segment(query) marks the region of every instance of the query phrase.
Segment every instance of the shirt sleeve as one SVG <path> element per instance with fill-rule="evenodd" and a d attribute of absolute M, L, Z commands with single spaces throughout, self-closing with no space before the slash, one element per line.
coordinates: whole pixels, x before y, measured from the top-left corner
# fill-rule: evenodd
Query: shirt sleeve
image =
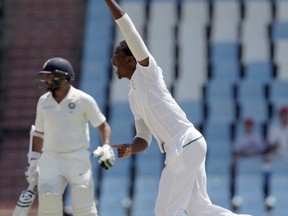
<path fill-rule="evenodd" d="M 85 98 L 84 96 L 84 100 L 82 100 L 83 109 L 84 109 L 88 120 L 92 125 L 93 127 L 97 127 L 102 124 L 102 123 L 106 121 L 106 117 L 104 115 L 101 111 L 97 103 L 94 98 L 88 95 L 87 94 Z"/>

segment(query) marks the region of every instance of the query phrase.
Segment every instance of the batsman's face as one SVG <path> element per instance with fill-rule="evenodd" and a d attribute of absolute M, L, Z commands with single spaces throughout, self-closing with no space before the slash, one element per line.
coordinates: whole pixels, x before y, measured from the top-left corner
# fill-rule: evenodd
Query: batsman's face
<path fill-rule="evenodd" d="M 44 81 L 46 85 L 47 90 L 50 91 L 54 91 L 59 88 L 61 83 L 61 79 L 57 77 L 55 77 L 55 75 L 51 73 L 50 74 L 46 74 L 42 75 L 44 76 Z"/>
<path fill-rule="evenodd" d="M 53 82 L 54 76 L 51 72 L 51 74 L 44 74 L 44 78 L 45 82 L 47 85 L 51 85 Z"/>

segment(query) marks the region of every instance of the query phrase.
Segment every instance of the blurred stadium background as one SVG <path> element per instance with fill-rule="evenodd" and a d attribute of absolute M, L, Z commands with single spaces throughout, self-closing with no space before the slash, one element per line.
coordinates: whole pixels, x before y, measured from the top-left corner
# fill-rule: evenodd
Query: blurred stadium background
<path fill-rule="evenodd" d="M 244 117 L 253 117 L 264 137 L 268 125 L 277 120 L 277 109 L 288 101 L 288 0 L 120 0 L 121 4 L 131 17 L 163 71 L 169 89 L 195 125 L 205 136 L 208 142 L 207 168 L 208 182 L 208 192 L 213 202 L 230 209 L 229 190 L 229 173 L 232 139 Z M 44 61 L 50 57 L 61 56 L 71 61 L 76 72 L 76 86 L 95 97 L 101 110 L 106 114 L 113 131 L 113 143 L 127 142 L 134 136 L 133 119 L 127 102 L 128 80 L 118 81 L 109 62 L 116 43 L 123 39 L 103 1 L 99 0 L 40 0 L 0 0 L 0 170 L 0 215 L 10 215 L 20 193 L 27 185 L 23 172 L 27 164 L 27 156 L 30 125 L 34 123 L 36 103 L 41 93 L 35 80 L 37 71 L 41 68 Z M 94 168 L 95 190 L 100 216 L 152 216 L 163 159 L 154 140 L 147 152 L 124 160 L 117 160 L 115 167 L 108 171 L 99 170 L 97 160 L 92 159 Z M 261 162 L 259 158 L 242 161 L 239 170 L 237 190 L 244 202 L 240 211 L 258 216 L 263 215 L 264 207 L 261 188 Z M 275 161 L 272 179 L 272 194 L 278 199 L 272 215 L 279 216 L 288 216 L 288 164 L 282 161 Z M 99 144 L 99 135 L 91 130 L 91 151 Z"/>

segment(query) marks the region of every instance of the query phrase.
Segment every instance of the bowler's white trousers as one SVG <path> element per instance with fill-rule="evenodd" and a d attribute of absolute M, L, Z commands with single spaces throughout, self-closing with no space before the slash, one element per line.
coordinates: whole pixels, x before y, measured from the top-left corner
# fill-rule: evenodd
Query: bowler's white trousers
<path fill-rule="evenodd" d="M 155 212 L 156 216 L 180 216 L 184 215 L 185 210 L 189 216 L 228 216 L 237 215 L 226 209 L 212 204 L 207 193 L 205 163 L 207 147 L 204 137 L 199 139 L 195 139 L 195 141 L 184 147 L 182 154 L 170 163 L 166 165 L 162 172 L 159 185 L 158 195 L 155 208 Z M 187 144 L 192 140 L 187 140 Z"/>

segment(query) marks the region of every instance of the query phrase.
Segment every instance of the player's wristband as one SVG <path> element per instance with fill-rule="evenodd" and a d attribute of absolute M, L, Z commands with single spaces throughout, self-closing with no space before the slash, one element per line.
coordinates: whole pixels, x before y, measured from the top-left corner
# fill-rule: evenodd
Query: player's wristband
<path fill-rule="evenodd" d="M 105 145 L 111 146 L 109 145 L 111 144 L 105 143 L 101 145 L 103 146 L 102 147 Z"/>
<path fill-rule="evenodd" d="M 36 160 L 38 160 L 40 158 L 41 154 L 41 153 L 33 151 L 31 151 L 28 156 L 29 157 L 29 161 Z"/>

